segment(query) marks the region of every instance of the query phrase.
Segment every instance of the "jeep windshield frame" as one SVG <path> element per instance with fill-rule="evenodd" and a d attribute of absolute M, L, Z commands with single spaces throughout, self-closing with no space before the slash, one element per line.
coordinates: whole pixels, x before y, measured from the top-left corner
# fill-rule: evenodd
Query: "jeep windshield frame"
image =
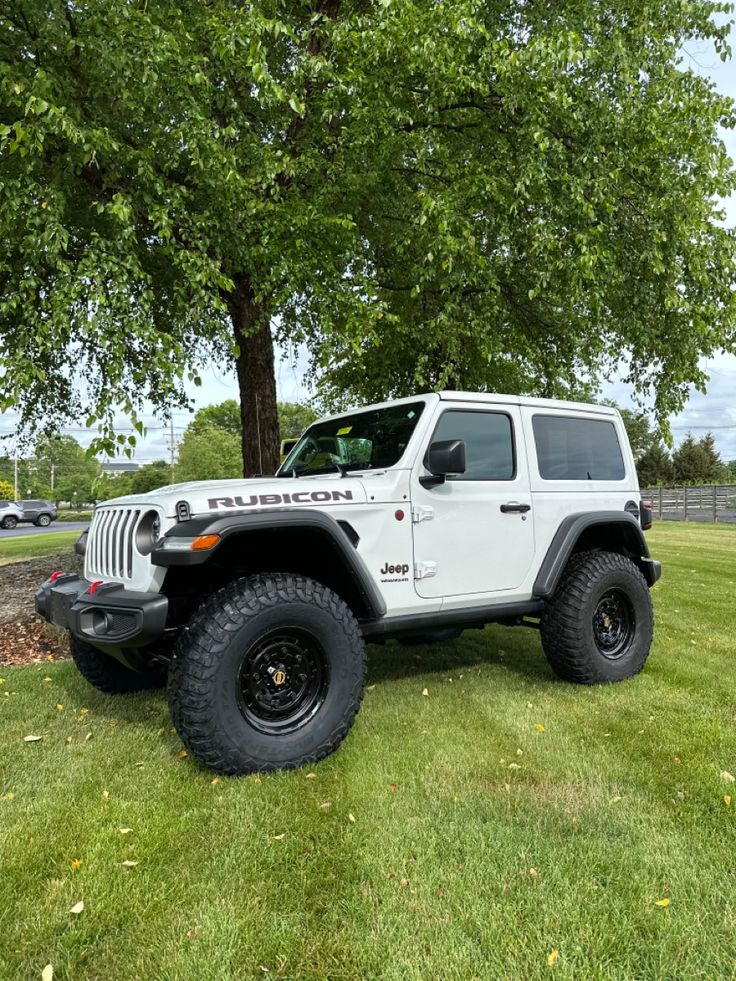
<path fill-rule="evenodd" d="M 278 477 L 308 476 L 334 473 L 345 474 L 352 471 L 385 470 L 396 465 L 403 456 L 425 407 L 424 401 L 398 403 L 375 409 L 357 411 L 316 423 L 306 430 L 277 472 Z"/>

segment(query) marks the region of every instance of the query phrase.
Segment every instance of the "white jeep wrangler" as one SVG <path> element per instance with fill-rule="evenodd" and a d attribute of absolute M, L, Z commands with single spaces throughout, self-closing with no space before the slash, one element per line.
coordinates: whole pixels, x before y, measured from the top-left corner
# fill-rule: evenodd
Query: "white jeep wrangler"
<path fill-rule="evenodd" d="M 365 674 L 364 642 L 446 640 L 491 622 L 539 626 L 544 652 L 556 674 L 568 680 L 591 684 L 622 680 L 642 670 L 653 638 L 653 615 L 649 589 L 659 578 L 661 565 L 650 558 L 642 530 L 650 526 L 651 512 L 640 500 L 634 461 L 619 413 L 609 407 L 500 395 L 444 391 L 377 405 L 321 420 L 306 430 L 275 476 L 177 485 L 101 504 L 78 547 L 85 555 L 85 577 L 56 572 L 37 592 L 37 609 L 44 618 L 71 631 L 71 651 L 81 673 L 102 692 L 129 692 L 166 683 L 174 722 L 190 753 L 217 773 L 238 774 L 297 766 L 329 755 L 346 735 L 360 706 Z"/>

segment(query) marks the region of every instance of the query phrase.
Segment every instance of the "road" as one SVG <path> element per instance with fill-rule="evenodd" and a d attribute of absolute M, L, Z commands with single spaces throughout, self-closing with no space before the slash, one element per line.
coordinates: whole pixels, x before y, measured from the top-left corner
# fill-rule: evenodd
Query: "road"
<path fill-rule="evenodd" d="M 89 527 L 90 522 L 68 522 L 53 522 L 49 527 L 37 527 L 32 524 L 20 524 L 14 529 L 10 530 L 0 529 L 0 540 L 4 540 L 9 538 L 20 537 L 57 532 L 81 531 Z"/>

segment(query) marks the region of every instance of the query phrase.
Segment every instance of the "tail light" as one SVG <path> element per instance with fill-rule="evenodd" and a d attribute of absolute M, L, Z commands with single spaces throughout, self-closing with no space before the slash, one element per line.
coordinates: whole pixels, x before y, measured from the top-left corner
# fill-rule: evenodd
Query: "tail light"
<path fill-rule="evenodd" d="M 651 500 L 642 500 L 640 503 L 640 518 L 642 529 L 646 531 L 651 529 L 653 518 L 653 504 Z"/>

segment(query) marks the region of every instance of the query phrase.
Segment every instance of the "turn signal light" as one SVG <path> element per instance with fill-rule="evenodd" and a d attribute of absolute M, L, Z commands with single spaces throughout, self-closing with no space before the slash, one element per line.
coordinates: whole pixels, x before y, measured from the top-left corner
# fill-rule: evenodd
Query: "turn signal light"
<path fill-rule="evenodd" d="M 210 534 L 208 535 L 200 535 L 193 540 L 191 546 L 191 550 L 198 551 L 211 549 L 217 545 L 220 540 L 220 536 L 215 534 Z"/>

